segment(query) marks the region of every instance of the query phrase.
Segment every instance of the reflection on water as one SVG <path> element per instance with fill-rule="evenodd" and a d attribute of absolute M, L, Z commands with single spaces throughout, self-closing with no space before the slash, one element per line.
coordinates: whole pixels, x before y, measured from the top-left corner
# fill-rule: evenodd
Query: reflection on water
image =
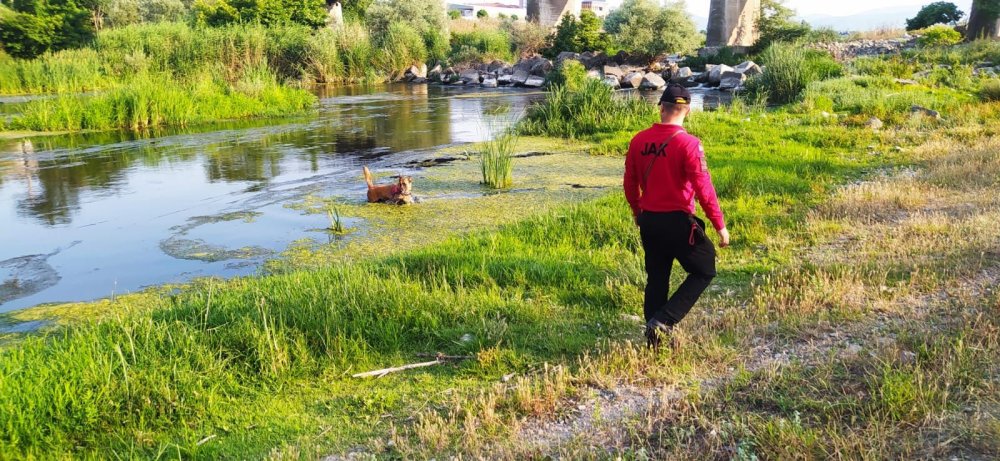
<path fill-rule="evenodd" d="M 281 205 L 310 193 L 337 194 L 361 201 L 364 197 L 359 172 L 361 164 L 397 171 L 409 153 L 449 144 L 479 141 L 490 135 L 492 114 L 509 111 L 501 120 L 523 112 L 528 103 L 543 96 L 536 92 L 509 90 L 479 95 L 468 89 L 396 85 L 375 88 L 353 87 L 326 90 L 316 115 L 274 122 L 244 122 L 206 128 L 140 133 L 89 133 L 0 142 L 0 267 L 21 267 L 26 255 L 58 272 L 57 284 L 29 280 L 35 272 L 0 272 L 0 310 L 6 311 L 46 302 L 92 299 L 156 284 L 187 280 L 194 276 L 215 275 L 228 276 L 251 273 L 260 259 L 305 236 L 325 241 L 326 216 L 303 215 Z M 229 219 L 236 214 L 250 212 L 253 219 Z"/>
<path fill-rule="evenodd" d="M 415 152 L 439 146 L 483 140 L 524 112 L 527 105 L 544 97 L 541 93 L 506 88 L 478 94 L 478 89 L 455 87 L 392 85 L 373 88 L 351 87 L 323 90 L 317 114 L 280 121 L 236 122 L 209 127 L 137 133 L 104 132 L 42 137 L 21 141 L 0 141 L 0 312 L 48 302 L 93 299 L 157 284 L 177 282 L 208 275 L 231 276 L 252 273 L 261 260 L 304 236 L 326 241 L 326 216 L 303 215 L 282 205 L 313 192 L 363 201 L 364 189 L 359 173 L 361 164 L 399 172 Z"/>

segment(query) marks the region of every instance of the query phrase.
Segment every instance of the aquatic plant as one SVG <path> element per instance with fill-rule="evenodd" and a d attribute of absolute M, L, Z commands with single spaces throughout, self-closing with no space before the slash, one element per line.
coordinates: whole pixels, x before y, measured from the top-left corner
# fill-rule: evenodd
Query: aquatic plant
<path fill-rule="evenodd" d="M 330 224 L 330 226 L 326 229 L 337 234 L 341 234 L 345 233 L 345 229 L 342 222 L 338 207 L 332 206 L 327 209 L 327 214 Z"/>
<path fill-rule="evenodd" d="M 493 189 L 502 189 L 509 188 L 513 182 L 513 165 L 514 151 L 518 137 L 516 133 L 507 131 L 490 140 L 483 143 L 480 152 L 480 158 L 483 184 Z"/>

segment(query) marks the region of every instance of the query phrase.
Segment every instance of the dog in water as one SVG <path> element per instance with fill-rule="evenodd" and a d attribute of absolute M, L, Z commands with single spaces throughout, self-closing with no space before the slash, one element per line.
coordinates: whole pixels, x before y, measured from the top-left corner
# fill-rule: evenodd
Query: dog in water
<path fill-rule="evenodd" d="M 364 166 L 363 171 L 368 188 L 367 197 L 369 203 L 386 203 L 403 205 L 408 204 L 412 204 L 414 201 L 412 194 L 412 178 L 409 176 L 399 176 L 396 184 L 386 185 L 375 185 L 370 170 Z"/>

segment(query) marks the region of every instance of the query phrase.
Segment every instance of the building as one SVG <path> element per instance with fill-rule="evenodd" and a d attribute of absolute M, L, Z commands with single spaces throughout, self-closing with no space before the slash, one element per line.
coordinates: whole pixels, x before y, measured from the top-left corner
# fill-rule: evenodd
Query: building
<path fill-rule="evenodd" d="M 581 2 L 581 11 L 591 11 L 601 18 L 606 17 L 609 13 L 611 9 L 607 1 L 599 0 L 585 0 Z"/>
<path fill-rule="evenodd" d="M 518 0 L 520 1 L 502 2 L 497 1 L 491 2 L 485 2 L 471 1 L 459 3 L 446 3 L 447 11 L 458 10 L 462 18 L 469 19 L 476 19 L 478 11 L 484 10 L 488 13 L 490 18 L 499 18 L 501 14 L 510 17 L 516 16 L 520 19 L 524 19 L 527 17 L 526 0 Z"/>

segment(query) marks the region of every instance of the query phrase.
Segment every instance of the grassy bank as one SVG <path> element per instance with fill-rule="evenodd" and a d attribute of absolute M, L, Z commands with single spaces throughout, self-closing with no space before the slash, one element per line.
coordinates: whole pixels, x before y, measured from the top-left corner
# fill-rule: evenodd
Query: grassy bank
<path fill-rule="evenodd" d="M 523 220 L 498 229 L 445 239 L 436 231 L 432 243 L 366 257 L 362 251 L 336 265 L 223 282 L 205 281 L 176 293 L 127 296 L 93 306 L 104 314 L 38 335 L 17 336 L 0 351 L 0 452 L 11 457 L 77 457 L 310 458 L 357 449 L 385 458 L 427 458 L 447 453 L 476 457 L 520 459 L 530 456 L 657 458 L 743 457 L 933 457 L 998 453 L 996 363 L 1000 363 L 996 284 L 997 162 L 994 138 L 1000 131 L 1000 105 L 965 98 L 950 106 L 927 99 L 943 118 L 896 112 L 879 132 L 857 123 L 866 110 L 836 99 L 842 90 L 830 80 L 808 84 L 801 103 L 770 111 L 741 107 L 693 116 L 688 130 L 702 138 L 735 244 L 721 253 L 717 284 L 684 323 L 681 352 L 654 355 L 638 347 L 643 275 L 636 230 L 620 192 Z M 601 113 L 563 110 L 580 95 L 554 93 L 548 102 L 549 120 L 530 117 L 522 129 L 592 141 L 596 149 L 649 122 L 647 109 L 625 124 L 600 119 Z M 424 360 L 418 353 L 473 355 L 471 360 L 366 381 L 350 378 L 351 373 Z M 392 209 L 392 226 L 406 229 L 420 222 L 421 205 L 406 211 Z M 931 98 L 938 89 L 918 84 L 914 97 Z M 835 113 L 823 115 L 814 101 L 827 97 Z M 516 206 L 518 191 L 490 197 Z M 428 203 L 425 212 L 446 216 L 440 204 Z M 466 166 L 472 183 L 478 182 L 478 164 Z"/>

